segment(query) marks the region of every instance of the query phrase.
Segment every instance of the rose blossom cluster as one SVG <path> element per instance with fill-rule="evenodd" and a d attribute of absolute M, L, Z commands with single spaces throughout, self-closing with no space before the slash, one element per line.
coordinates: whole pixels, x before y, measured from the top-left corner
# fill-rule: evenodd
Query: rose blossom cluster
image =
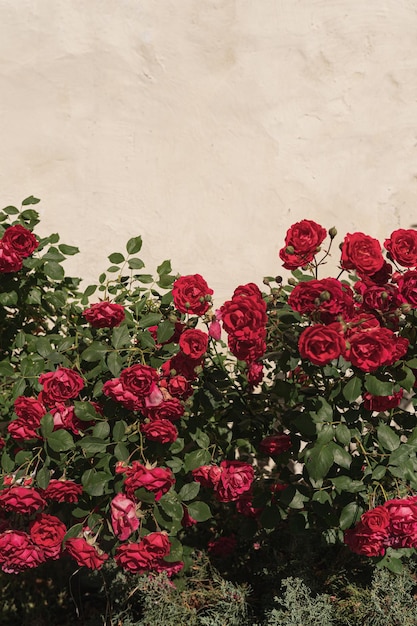
<path fill-rule="evenodd" d="M 38 246 L 39 242 L 33 233 L 21 225 L 18 224 L 7 228 L 0 240 L 0 273 L 11 273 L 16 272 L 22 269 L 23 260 L 31 255 Z"/>
<path fill-rule="evenodd" d="M 384 504 L 365 512 L 358 523 L 353 529 L 349 529 L 344 532 L 344 540 L 352 552 L 369 557 L 383 556 L 387 547 L 396 548 L 417 548 L 417 495 L 408 498 L 387 500 Z"/>
<path fill-rule="evenodd" d="M 221 502 L 227 502 L 238 501 L 242 495 L 250 491 L 254 478 L 254 470 L 252 466 L 242 461 L 221 461 L 220 466 L 214 465 L 205 465 L 192 470 L 193 478 L 204 487 L 213 489 L 215 498 Z"/>
<path fill-rule="evenodd" d="M 397 271 L 393 271 L 392 265 L 384 259 L 380 243 L 375 239 L 361 232 L 346 235 L 341 246 L 341 269 L 354 271 L 359 279 L 352 290 L 350 286 L 334 278 L 315 279 L 299 283 L 290 294 L 288 302 L 293 309 L 308 319 L 310 325 L 303 330 L 299 338 L 299 349 L 301 357 L 320 367 L 341 356 L 363 372 L 375 372 L 379 367 L 392 365 L 407 354 L 409 340 L 398 335 L 399 319 L 405 307 L 417 305 L 417 231 L 400 229 L 393 232 L 384 243 L 389 259 L 397 265 Z M 322 236 L 322 228 L 307 219 L 290 228 L 285 241 L 295 238 L 301 247 L 303 242 L 298 235 L 303 222 L 308 222 L 308 227 Z M 299 267 L 302 263 L 293 259 L 292 267 Z M 398 266 L 413 268 L 403 272 Z M 312 249 L 307 242 L 308 258 Z"/>

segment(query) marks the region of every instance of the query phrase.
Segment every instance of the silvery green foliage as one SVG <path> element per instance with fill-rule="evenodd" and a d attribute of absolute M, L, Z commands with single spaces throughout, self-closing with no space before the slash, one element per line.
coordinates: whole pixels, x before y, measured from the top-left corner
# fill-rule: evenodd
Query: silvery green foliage
<path fill-rule="evenodd" d="M 316 596 L 312 596 L 310 591 L 301 579 L 289 577 L 281 582 L 284 589 L 282 596 L 274 598 L 278 608 L 272 609 L 267 618 L 265 626 L 335 626 L 333 619 L 333 608 L 330 602 L 330 597 L 326 594 L 319 594 Z"/>

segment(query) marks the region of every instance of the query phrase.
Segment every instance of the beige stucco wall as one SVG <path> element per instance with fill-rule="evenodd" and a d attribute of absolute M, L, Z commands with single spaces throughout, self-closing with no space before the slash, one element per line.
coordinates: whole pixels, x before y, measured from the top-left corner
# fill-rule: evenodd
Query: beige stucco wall
<path fill-rule="evenodd" d="M 41 198 L 42 234 L 59 230 L 65 242 L 80 246 L 81 253 L 68 268 L 91 279 L 105 267 L 107 254 L 119 249 L 131 235 L 142 234 L 144 241 L 143 257 L 151 268 L 168 256 L 179 273 L 202 272 L 220 300 L 228 297 L 237 283 L 253 279 L 260 284 L 263 275 L 280 273 L 277 253 L 289 224 L 308 216 L 327 227 L 337 225 L 341 232 L 360 230 L 381 238 L 400 226 L 406 228 L 417 222 L 417 6 L 415 0 L 1 0 L 0 5 L 0 204 L 16 203 L 31 193 Z"/>

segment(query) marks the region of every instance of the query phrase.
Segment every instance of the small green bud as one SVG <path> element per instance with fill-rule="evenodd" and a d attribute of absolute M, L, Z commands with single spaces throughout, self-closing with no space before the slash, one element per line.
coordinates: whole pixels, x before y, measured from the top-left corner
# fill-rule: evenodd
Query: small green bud
<path fill-rule="evenodd" d="M 328 233 L 331 239 L 333 239 L 337 234 L 337 229 L 334 227 L 333 227 L 329 229 Z"/>

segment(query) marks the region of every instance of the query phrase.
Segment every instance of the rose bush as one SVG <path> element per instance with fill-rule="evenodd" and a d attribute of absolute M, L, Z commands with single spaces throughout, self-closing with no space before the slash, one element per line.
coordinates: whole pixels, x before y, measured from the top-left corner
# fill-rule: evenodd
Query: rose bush
<path fill-rule="evenodd" d="M 415 416 L 416 326 L 416 231 L 398 229 L 384 241 L 385 254 L 378 240 L 360 232 L 348 234 L 341 243 L 340 276 L 319 278 L 337 233 L 307 219 L 290 227 L 279 255 L 291 277 L 264 278 L 265 294 L 253 283 L 241 284 L 218 310 L 212 308 L 213 291 L 201 275 L 174 276 L 169 260 L 158 265 L 155 277 L 144 272 L 140 236 L 130 238 L 125 251 L 109 254 L 110 265 L 95 284 L 80 290 L 80 280 L 66 277 L 61 262 L 77 249 L 60 243 L 57 234 L 43 239 L 34 234 L 39 216 L 26 206 L 38 202 L 32 196 L 24 201 L 22 209 L 7 206 L 0 214 L 0 269 L 4 287 L 0 295 L 1 451 L 0 516 L 0 565 L 4 572 L 17 573 L 51 559 L 72 558 L 77 565 L 99 570 L 110 559 L 128 572 L 178 572 L 188 567 L 194 547 L 208 549 L 217 559 L 245 540 L 266 548 L 274 530 L 285 528 L 296 534 L 320 530 L 326 542 L 344 542 L 356 553 L 372 557 L 394 570 L 399 568 L 401 551 L 415 549 L 417 474 L 417 424 Z"/>

